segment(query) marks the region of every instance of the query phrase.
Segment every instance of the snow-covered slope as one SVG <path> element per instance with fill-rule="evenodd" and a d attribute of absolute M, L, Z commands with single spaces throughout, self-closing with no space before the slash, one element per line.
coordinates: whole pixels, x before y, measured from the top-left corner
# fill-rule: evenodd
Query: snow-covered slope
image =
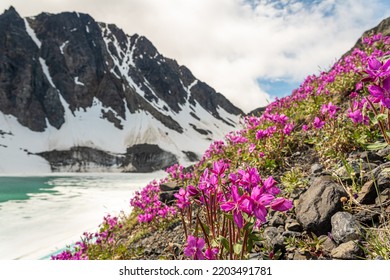
<path fill-rule="evenodd" d="M 212 141 L 221 139 L 237 125 L 241 111 L 232 105 L 228 100 L 204 83 L 195 78 L 185 66 L 179 66 L 176 61 L 163 57 L 146 38 L 138 35 L 128 36 L 115 26 L 95 22 L 90 16 L 76 13 L 41 14 L 33 18 L 22 19 L 12 7 L 0 17 L 0 31 L 12 37 L 8 44 L 0 42 L 0 59 L 4 61 L 0 73 L 0 131 L 0 173 L 31 173 L 55 171 L 141 171 L 140 165 L 151 164 L 149 172 L 177 161 L 187 166 L 196 156 L 200 157 Z M 156 158 L 148 149 L 157 150 L 160 155 Z M 12 45 L 20 45 L 16 55 Z"/>

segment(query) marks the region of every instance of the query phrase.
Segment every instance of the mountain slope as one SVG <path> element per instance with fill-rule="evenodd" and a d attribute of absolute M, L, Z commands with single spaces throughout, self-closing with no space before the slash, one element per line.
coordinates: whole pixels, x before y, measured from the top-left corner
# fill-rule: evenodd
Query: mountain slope
<path fill-rule="evenodd" d="M 177 161 L 185 164 L 198 158 L 214 139 L 219 139 L 235 127 L 242 112 L 208 85 L 195 78 L 189 69 L 160 54 L 148 39 L 138 35 L 128 36 L 115 25 L 95 22 L 89 15 L 76 13 L 44 14 L 22 19 L 13 7 L 0 16 L 0 36 L 7 39 L 0 42 L 0 137 L 0 172 L 37 171 L 138 171 L 141 163 L 143 172 L 167 167 Z M 161 156 L 157 159 L 153 157 L 157 150 Z"/>

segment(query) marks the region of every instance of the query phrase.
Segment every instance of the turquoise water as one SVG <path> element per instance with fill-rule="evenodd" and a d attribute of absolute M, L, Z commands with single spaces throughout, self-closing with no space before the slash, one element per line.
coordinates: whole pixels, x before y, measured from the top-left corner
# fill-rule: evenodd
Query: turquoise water
<path fill-rule="evenodd" d="M 56 186 L 51 182 L 56 177 L 0 177 L 0 203 L 15 200 L 26 200 L 30 198 L 31 194 L 44 193 L 52 193 L 54 194 L 58 192 L 52 189 Z"/>
<path fill-rule="evenodd" d="M 87 174 L 57 174 L 46 176 L 24 176 L 14 177 L 0 176 L 0 259 L 46 259 L 64 249 L 67 245 L 71 245 L 80 240 L 80 236 L 86 231 L 95 232 L 107 214 L 118 216 L 123 211 L 129 214 L 130 208 L 129 201 L 135 191 L 141 188 L 154 179 L 163 178 L 165 172 L 149 174 L 109 174 L 105 173 Z"/>

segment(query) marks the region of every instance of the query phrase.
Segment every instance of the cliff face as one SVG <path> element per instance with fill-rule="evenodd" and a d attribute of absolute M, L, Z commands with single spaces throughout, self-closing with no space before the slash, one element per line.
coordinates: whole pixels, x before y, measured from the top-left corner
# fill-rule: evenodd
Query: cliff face
<path fill-rule="evenodd" d="M 66 151 L 72 156 L 75 147 L 83 147 L 107 153 L 115 153 L 125 155 L 132 146 L 145 144 L 158 146 L 162 150 L 173 155 L 180 162 L 189 160 L 186 154 L 190 152 L 199 156 L 207 147 L 211 140 L 221 138 L 229 131 L 234 129 L 242 111 L 229 102 L 225 97 L 206 84 L 198 80 L 187 67 L 181 66 L 174 60 L 162 56 L 148 39 L 137 34 L 130 36 L 114 25 L 97 22 L 87 14 L 71 13 L 51 14 L 43 13 L 35 17 L 22 18 L 12 6 L 0 16 L 0 51 L 0 129 L 3 133 L 0 139 L 0 153 L 12 155 L 12 148 L 22 158 L 27 156 L 31 161 L 34 155 L 42 156 L 54 151 Z M 39 144 L 34 145 L 21 139 L 32 136 Z M 52 162 L 54 153 L 43 158 Z M 116 148 L 109 144 L 115 136 L 116 140 Z M 0 165 L 0 171 L 8 169 Z M 27 151 L 22 155 L 20 151 Z M 53 162 L 52 169 L 56 169 Z"/>

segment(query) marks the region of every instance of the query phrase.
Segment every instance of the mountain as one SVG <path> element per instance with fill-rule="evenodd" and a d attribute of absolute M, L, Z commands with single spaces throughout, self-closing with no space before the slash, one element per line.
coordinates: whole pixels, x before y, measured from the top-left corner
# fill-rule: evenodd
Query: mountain
<path fill-rule="evenodd" d="M 146 172 L 164 168 L 176 162 L 187 164 L 198 159 L 213 140 L 222 139 L 225 134 L 235 128 L 242 112 L 223 96 L 208 85 L 195 77 L 187 67 L 179 65 L 175 60 L 164 57 L 146 37 L 137 34 L 130 36 L 115 25 L 97 22 L 87 14 L 65 12 L 58 14 L 42 13 L 35 17 L 22 18 L 11 6 L 0 17 L 0 172 L 99 171 L 125 171 Z"/>

